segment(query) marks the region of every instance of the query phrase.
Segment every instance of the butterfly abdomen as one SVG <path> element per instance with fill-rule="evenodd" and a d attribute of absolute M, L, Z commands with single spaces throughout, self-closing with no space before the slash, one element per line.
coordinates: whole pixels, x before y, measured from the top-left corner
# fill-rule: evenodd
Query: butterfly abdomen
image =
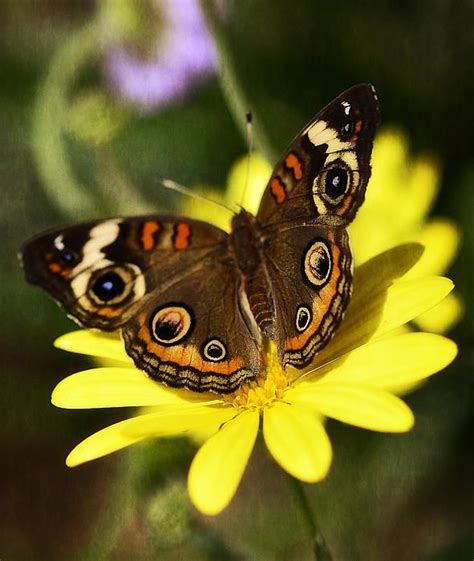
<path fill-rule="evenodd" d="M 246 294 L 251 312 L 259 328 L 268 334 L 272 323 L 273 307 L 271 299 L 269 286 L 262 257 L 262 246 L 260 232 L 254 216 L 244 210 L 232 219 L 232 232 L 230 238 L 231 250 L 241 277 L 241 282 Z"/>
<path fill-rule="evenodd" d="M 273 309 L 273 305 L 271 300 L 269 288 L 264 278 L 264 274 L 260 269 L 255 275 L 245 278 L 245 291 L 247 295 L 250 309 L 259 328 L 268 336 L 270 335 L 272 325 Z"/>

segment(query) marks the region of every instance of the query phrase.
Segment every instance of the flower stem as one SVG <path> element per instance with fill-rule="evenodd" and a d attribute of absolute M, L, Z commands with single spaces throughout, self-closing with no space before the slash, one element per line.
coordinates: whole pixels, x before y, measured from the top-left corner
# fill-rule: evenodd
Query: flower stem
<path fill-rule="evenodd" d="M 222 25 L 222 21 L 215 4 L 212 0 L 200 0 L 200 5 L 209 31 L 213 39 L 217 52 L 221 88 L 235 122 L 244 137 L 247 138 L 247 124 L 244 116 L 251 110 L 252 105 L 243 88 L 239 79 L 233 54 L 230 48 L 226 31 Z M 252 114 L 256 124 L 254 132 L 255 145 L 269 161 L 274 162 L 278 155 L 274 150 L 269 139 L 253 109 Z"/>
<path fill-rule="evenodd" d="M 313 549 L 315 561 L 332 561 L 332 557 L 325 540 L 317 524 L 316 519 L 310 505 L 302 483 L 301 481 L 289 475 L 288 478 L 296 500 L 306 521 L 313 540 Z"/>

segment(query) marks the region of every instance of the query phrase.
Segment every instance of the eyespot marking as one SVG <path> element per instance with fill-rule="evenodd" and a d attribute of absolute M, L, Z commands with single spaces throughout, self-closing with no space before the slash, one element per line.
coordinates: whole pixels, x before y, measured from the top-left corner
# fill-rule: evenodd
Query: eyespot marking
<path fill-rule="evenodd" d="M 157 244 L 157 234 L 160 229 L 160 225 L 157 221 L 151 220 L 143 223 L 141 228 L 140 239 L 140 243 L 143 250 L 147 251 L 151 250 L 155 248 Z"/>
<path fill-rule="evenodd" d="M 313 242 L 306 251 L 304 259 L 304 277 L 312 285 L 321 288 L 327 283 L 331 275 L 332 269 L 332 259 L 329 245 L 325 240 L 319 239 Z"/>
<path fill-rule="evenodd" d="M 62 241 L 62 236 L 61 238 L 61 242 L 58 242 L 59 235 L 54 242 L 55 247 L 54 251 L 50 251 L 45 255 L 45 259 L 48 263 L 48 269 L 54 274 L 58 274 L 66 278 L 70 274 L 73 267 L 78 261 L 78 256 L 73 252 L 66 249 Z"/>
<path fill-rule="evenodd" d="M 173 345 L 183 340 L 190 331 L 192 327 L 193 323 L 192 315 L 190 310 L 180 304 L 168 304 L 156 310 L 151 317 L 150 330 L 153 338 L 162 345 L 167 346 Z"/>
<path fill-rule="evenodd" d="M 350 206 L 352 198 L 348 196 L 353 193 L 357 187 L 360 181 L 360 175 L 357 168 L 357 158 L 355 152 L 349 151 L 333 159 L 328 158 L 326 166 L 315 178 L 312 189 L 314 203 L 319 213 L 324 213 L 328 212 L 328 206 L 333 207 L 343 205 L 344 208 L 338 208 L 337 213 L 346 211 Z"/>
<path fill-rule="evenodd" d="M 339 203 L 346 192 L 349 184 L 349 172 L 343 168 L 337 167 L 333 167 L 324 172 L 324 187 L 323 194 L 325 199 L 332 203 Z"/>
<path fill-rule="evenodd" d="M 297 310 L 295 321 L 295 326 L 297 331 L 301 333 L 307 329 L 311 323 L 312 319 L 312 314 L 311 309 L 304 305 L 300 305 Z"/>
<path fill-rule="evenodd" d="M 181 223 L 176 223 L 174 231 L 173 240 L 172 240 L 174 248 L 178 250 L 185 249 L 190 245 L 191 229 L 189 224 L 183 222 Z"/>
<path fill-rule="evenodd" d="M 291 170 L 293 175 L 294 179 L 298 181 L 302 179 L 303 176 L 302 163 L 300 159 L 295 152 L 290 152 L 285 159 L 285 167 L 290 170 Z"/>
<path fill-rule="evenodd" d="M 122 295 L 125 288 L 125 283 L 123 278 L 115 271 L 110 271 L 97 277 L 90 288 L 100 301 L 107 302 Z"/>
<path fill-rule="evenodd" d="M 355 127 L 355 123 L 353 122 L 347 122 L 342 126 L 341 131 L 344 136 L 348 136 L 352 135 L 353 132 Z"/>
<path fill-rule="evenodd" d="M 341 135 L 344 140 L 347 140 L 352 143 L 356 141 L 362 129 L 363 121 L 360 117 L 357 121 L 351 120 L 346 121 L 341 127 Z"/>
<path fill-rule="evenodd" d="M 87 293 L 92 302 L 100 306 L 107 304 L 107 306 L 113 306 L 122 303 L 130 294 L 135 285 L 136 276 L 133 270 L 124 265 L 113 265 L 104 269 L 99 269 L 93 272 L 89 279 Z"/>
<path fill-rule="evenodd" d="M 201 352 L 202 356 L 207 360 L 213 362 L 219 362 L 225 359 L 227 353 L 225 345 L 217 338 L 213 338 L 206 342 L 203 346 Z"/>
<path fill-rule="evenodd" d="M 65 265 L 67 266 L 71 266 L 73 265 L 77 262 L 78 258 L 76 254 L 66 249 L 62 250 L 58 252 L 58 257 L 61 262 Z"/>
<path fill-rule="evenodd" d="M 284 185 L 283 181 L 277 176 L 271 179 L 270 188 L 271 195 L 273 196 L 277 204 L 281 204 L 285 201 L 287 196 L 285 184 Z"/>

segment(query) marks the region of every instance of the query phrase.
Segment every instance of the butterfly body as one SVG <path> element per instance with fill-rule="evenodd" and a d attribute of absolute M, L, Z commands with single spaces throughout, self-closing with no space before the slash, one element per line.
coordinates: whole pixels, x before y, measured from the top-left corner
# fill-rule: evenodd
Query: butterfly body
<path fill-rule="evenodd" d="M 86 327 L 109 331 L 120 330 L 128 353 L 138 367 L 154 378 L 173 386 L 199 391 L 231 392 L 258 375 L 262 365 L 261 348 L 262 334 L 275 341 L 282 366 L 306 367 L 329 340 L 340 322 L 351 295 L 352 261 L 346 228 L 362 202 L 370 173 L 370 155 L 378 117 L 378 104 L 373 88 L 366 84 L 348 89 L 322 110 L 295 139 L 274 169 L 256 216 L 244 210 L 234 216 L 230 234 L 205 222 L 178 217 L 157 215 L 96 221 L 42 234 L 24 245 L 21 256 L 27 279 L 50 292 L 70 316 Z"/>
<path fill-rule="evenodd" d="M 254 321 L 265 334 L 269 335 L 273 307 L 272 305 L 270 288 L 268 280 L 268 272 L 265 266 L 265 252 L 268 242 L 257 222 L 256 218 L 249 212 L 243 210 L 233 218 L 231 232 L 229 239 L 229 249 L 235 260 L 235 264 L 239 272 L 241 286 L 247 298 L 249 307 Z"/>

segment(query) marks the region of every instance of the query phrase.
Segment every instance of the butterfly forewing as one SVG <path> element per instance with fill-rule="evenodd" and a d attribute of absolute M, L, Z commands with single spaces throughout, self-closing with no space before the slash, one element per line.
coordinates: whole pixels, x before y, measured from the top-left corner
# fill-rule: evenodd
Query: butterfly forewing
<path fill-rule="evenodd" d="M 28 242 L 22 249 L 21 259 L 28 281 L 47 290 L 69 314 L 82 325 L 109 331 L 115 330 L 126 322 L 146 295 L 175 281 L 190 267 L 220 247 L 225 246 L 227 238 L 226 233 L 206 223 L 173 217 L 145 216 L 125 219 L 121 218 L 90 222 L 45 233 Z"/>
<path fill-rule="evenodd" d="M 257 217 L 263 227 L 277 227 L 283 223 L 299 223 L 315 218 L 322 224 L 335 226 L 346 225 L 353 219 L 357 210 L 364 199 L 366 187 L 370 176 L 370 158 L 376 127 L 379 121 L 378 103 L 374 87 L 363 84 L 351 88 L 341 94 L 321 111 L 296 137 L 275 167 L 263 196 Z"/>

